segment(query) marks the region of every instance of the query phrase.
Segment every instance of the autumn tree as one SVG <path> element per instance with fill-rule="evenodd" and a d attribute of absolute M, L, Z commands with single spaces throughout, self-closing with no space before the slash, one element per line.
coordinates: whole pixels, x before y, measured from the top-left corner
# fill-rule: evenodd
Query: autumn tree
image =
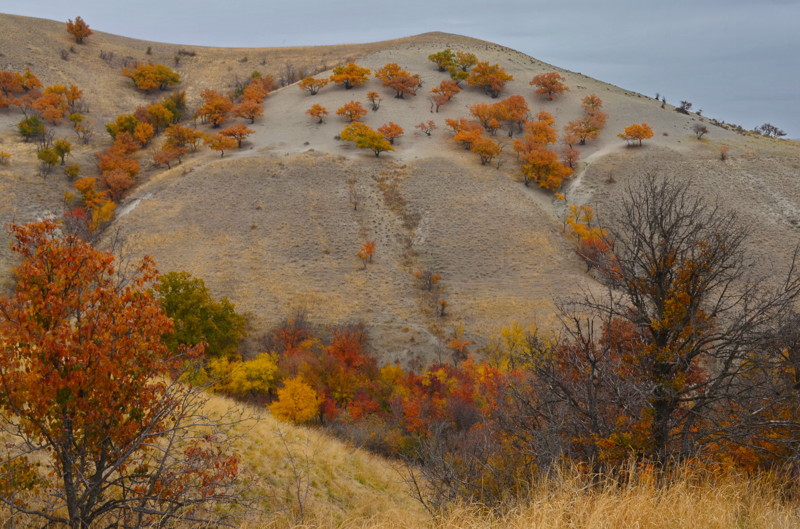
<path fill-rule="evenodd" d="M 648 139 L 653 137 L 654 133 L 651 127 L 646 123 L 639 124 L 633 124 L 626 127 L 623 132 L 618 134 L 619 137 L 627 141 L 629 146 L 636 145 L 638 141 L 638 146 L 641 146 L 644 139 Z"/>
<path fill-rule="evenodd" d="M 195 129 L 178 124 L 172 124 L 166 129 L 165 134 L 166 137 L 165 146 L 169 148 L 177 150 L 184 149 L 189 149 L 193 152 L 196 151 L 200 143 L 205 138 L 205 134 Z"/>
<path fill-rule="evenodd" d="M 379 109 L 382 98 L 378 93 L 374 91 L 369 91 L 366 96 L 367 100 L 370 102 L 370 106 L 373 111 L 377 111 Z"/>
<path fill-rule="evenodd" d="M 413 75 L 408 72 L 395 63 L 389 63 L 384 66 L 375 72 L 375 77 L 382 81 L 384 87 L 388 87 L 395 90 L 395 98 L 404 98 L 405 94 L 416 95 L 416 90 L 420 84 L 420 79 L 418 75 Z"/>
<path fill-rule="evenodd" d="M 428 60 L 434 63 L 437 67 L 440 72 L 444 72 L 448 70 L 449 67 L 455 63 L 455 54 L 450 48 L 446 48 L 446 49 L 429 55 Z"/>
<path fill-rule="evenodd" d="M 62 166 L 65 165 L 65 157 L 71 153 L 71 148 L 72 146 L 70 142 L 64 139 L 59 139 L 54 142 L 53 147 L 59 158 Z"/>
<path fill-rule="evenodd" d="M 470 150 L 479 156 L 482 164 L 483 165 L 490 163 L 494 158 L 500 154 L 501 150 L 499 144 L 490 138 L 481 137 L 471 145 Z"/>
<path fill-rule="evenodd" d="M 342 84 L 346 89 L 350 89 L 355 86 L 359 86 L 364 84 L 368 81 L 371 71 L 367 68 L 360 67 L 353 62 L 348 62 L 347 64 L 338 66 L 333 69 L 330 81 L 336 84 Z"/>
<path fill-rule="evenodd" d="M 536 93 L 545 97 L 549 100 L 553 100 L 557 96 L 569 90 L 569 87 L 564 84 L 565 78 L 557 72 L 549 72 L 534 76 L 529 84 L 536 87 Z"/>
<path fill-rule="evenodd" d="M 390 121 L 377 129 L 378 132 L 383 135 L 385 139 L 389 141 L 390 144 L 394 145 L 394 141 L 398 138 L 404 134 L 404 129 L 395 123 Z"/>
<path fill-rule="evenodd" d="M 75 38 L 75 42 L 82 45 L 85 38 L 93 34 L 93 32 L 81 17 L 77 16 L 74 22 L 70 18 L 66 24 L 66 31 Z"/>
<path fill-rule="evenodd" d="M 165 90 L 170 87 L 181 83 L 180 75 L 165 65 L 161 64 L 145 63 L 137 63 L 132 66 L 127 66 L 122 69 L 121 74 L 125 77 L 129 78 L 133 81 L 136 88 L 142 91 L 149 92 L 156 89 Z"/>
<path fill-rule="evenodd" d="M 452 100 L 454 96 L 460 92 L 460 89 L 454 81 L 442 81 L 440 85 L 431 89 L 432 94 L 431 99 L 433 109 L 438 112 L 440 107 L 444 106 Z"/>
<path fill-rule="evenodd" d="M 228 115 L 234 110 L 234 103 L 229 97 L 211 89 L 202 90 L 200 95 L 203 100 L 203 104 L 197 109 L 197 114 L 203 121 L 211 124 L 213 128 L 217 128 L 226 121 L 228 120 Z"/>
<path fill-rule="evenodd" d="M 425 134 L 430 137 L 432 133 L 437 127 L 433 120 L 430 120 L 426 122 L 421 122 L 414 127 L 418 129 Z"/>
<path fill-rule="evenodd" d="M 220 135 L 232 138 L 232 139 L 236 140 L 238 148 L 241 148 L 243 142 L 246 137 L 255 132 L 255 131 L 244 126 L 245 125 L 237 124 L 225 128 L 219 131 Z"/>
<path fill-rule="evenodd" d="M 236 147 L 237 143 L 235 139 L 218 133 L 211 135 L 204 136 L 204 143 L 211 149 L 220 152 L 220 158 L 224 157 L 224 153 L 226 150 L 230 150 Z"/>
<path fill-rule="evenodd" d="M 280 420 L 296 424 L 306 423 L 317 417 L 320 412 L 321 400 L 316 391 L 300 377 L 295 377 L 284 381 L 284 385 L 277 390 L 278 397 L 269 407 L 272 414 Z"/>
<path fill-rule="evenodd" d="M 507 82 L 513 80 L 513 76 L 506 73 L 504 69 L 497 64 L 491 65 L 487 62 L 478 62 L 472 69 L 469 76 L 466 80 L 472 86 L 476 86 L 482 88 L 484 92 L 493 98 L 497 98 Z"/>
<path fill-rule="evenodd" d="M 563 396 L 587 410 L 594 406 L 594 420 L 611 426 L 604 436 L 604 448 L 630 456 L 630 449 L 661 463 L 702 454 L 704 448 L 712 449 L 716 439 L 727 434 L 722 424 L 731 419 L 729 411 L 745 406 L 750 386 L 739 377 L 764 360 L 759 343 L 773 333 L 800 297 L 800 278 L 793 263 L 786 275 L 769 285 L 753 275 L 746 249 L 748 233 L 735 214 L 709 202 L 684 182 L 647 175 L 627 189 L 621 204 L 611 212 L 605 226 L 613 258 L 604 257 L 593 264 L 600 278 L 609 288 L 607 296 L 589 297 L 576 306 L 576 313 L 568 317 L 576 354 L 586 362 L 593 361 L 593 369 L 574 372 L 583 387 L 605 392 L 621 417 L 606 416 L 600 403 L 587 401 L 585 397 Z M 605 337 L 589 337 L 592 322 L 580 315 L 589 311 L 604 327 Z M 629 446 L 629 432 L 639 437 L 642 442 Z M 746 412 L 736 420 L 745 422 L 752 416 Z M 581 437 L 589 439 L 594 433 L 584 430 Z M 606 349 L 610 355 L 598 355 Z"/>
<path fill-rule="evenodd" d="M 68 110 L 68 105 L 63 95 L 56 92 L 49 92 L 45 91 L 43 95 L 37 99 L 32 104 L 32 108 L 45 120 L 51 122 L 54 126 L 61 122 Z"/>
<path fill-rule="evenodd" d="M 320 89 L 327 85 L 330 79 L 318 79 L 311 77 L 307 77 L 302 80 L 298 83 L 299 88 L 306 91 L 311 95 L 316 95 Z"/>
<path fill-rule="evenodd" d="M 365 241 L 362 245 L 357 255 L 362 262 L 364 269 L 366 269 L 367 264 L 372 262 L 372 259 L 375 252 L 375 241 Z"/>
<path fill-rule="evenodd" d="M 360 122 L 353 122 L 340 132 L 340 138 L 344 141 L 353 141 L 358 148 L 365 148 L 371 150 L 378 158 L 381 152 L 394 151 L 394 147 L 386 140 L 382 134 L 374 130 L 367 125 Z"/>
<path fill-rule="evenodd" d="M 587 141 L 596 139 L 605 126 L 608 116 L 605 112 L 602 112 L 602 100 L 597 96 L 593 94 L 582 99 L 582 107 L 584 110 L 584 115 L 578 119 L 568 123 L 564 128 L 567 138 L 577 138 L 579 145 L 585 145 Z M 569 141 L 569 145 L 574 145 L 575 141 Z"/>
<path fill-rule="evenodd" d="M 60 158 L 58 152 L 53 148 L 46 148 L 41 150 L 36 154 L 40 162 L 39 172 L 42 177 L 45 177 L 49 175 L 55 165 L 58 164 Z"/>
<path fill-rule="evenodd" d="M 188 518 L 210 522 L 214 512 L 202 506 L 230 499 L 229 490 L 238 474 L 238 457 L 229 452 L 213 422 L 202 419 L 209 435 L 196 436 L 203 399 L 197 390 L 175 381 L 184 362 L 198 352 L 190 349 L 174 356 L 160 339 L 172 326 L 149 287 L 157 277 L 153 260 L 146 257 L 127 278 L 120 274 L 110 253 L 101 252 L 74 235 L 62 235 L 58 222 L 46 220 L 31 224 L 11 226 L 12 249 L 24 258 L 17 271 L 18 282 L 13 296 L 0 298 L 0 382 L 3 388 L 0 401 L 4 448 L 0 461 L 4 483 L 16 484 L 10 489 L 0 485 L 0 499 L 12 512 L 33 522 L 82 529 L 93 527 L 139 527 Z M 21 492 L 31 501 L 19 501 Z"/>
<path fill-rule="evenodd" d="M 368 112 L 359 101 L 350 101 L 338 109 L 335 114 L 340 115 L 351 122 L 356 122 L 361 121 Z"/>
<path fill-rule="evenodd" d="M 327 109 L 323 106 L 319 104 L 315 104 L 305 112 L 313 118 L 317 119 L 317 123 L 322 123 L 328 114 Z"/>

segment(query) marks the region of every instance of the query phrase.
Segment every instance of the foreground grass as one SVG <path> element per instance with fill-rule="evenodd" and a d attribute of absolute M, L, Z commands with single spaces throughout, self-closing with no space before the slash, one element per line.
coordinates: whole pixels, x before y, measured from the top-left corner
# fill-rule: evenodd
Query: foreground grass
<path fill-rule="evenodd" d="M 749 476 L 731 473 L 722 475 L 684 471 L 662 485 L 648 472 L 630 471 L 623 483 L 609 479 L 599 482 L 576 470 L 565 470 L 552 477 L 537 481 L 524 499 L 495 512 L 469 505 L 457 505 L 435 517 L 430 516 L 411 496 L 397 464 L 333 439 L 320 430 L 294 427 L 277 422 L 265 412 L 257 412 L 254 419 L 238 426 L 240 436 L 237 442 L 246 472 L 244 495 L 254 506 L 242 522 L 242 528 L 399 529 L 425 528 L 434 529 L 624 529 L 628 528 L 647 529 L 800 529 L 800 496 L 797 485 L 768 474 Z M 232 405 L 230 400 L 214 396 L 208 405 L 221 411 Z"/>
<path fill-rule="evenodd" d="M 787 499 L 782 492 L 783 487 L 769 477 L 751 478 L 732 476 L 715 479 L 679 478 L 667 486 L 660 487 L 644 479 L 630 485 L 621 486 L 609 483 L 591 487 L 586 476 L 564 475 L 539 484 L 528 499 L 510 507 L 503 514 L 489 513 L 477 507 L 457 506 L 436 520 L 429 520 L 422 524 L 407 517 L 389 513 L 367 518 L 352 516 L 335 525 L 311 523 L 294 527 L 335 527 L 341 529 L 391 529 L 424 527 L 434 529 L 627 529 L 674 529 L 691 528 L 714 529 L 790 529 L 800 527 L 800 503 L 797 498 Z"/>

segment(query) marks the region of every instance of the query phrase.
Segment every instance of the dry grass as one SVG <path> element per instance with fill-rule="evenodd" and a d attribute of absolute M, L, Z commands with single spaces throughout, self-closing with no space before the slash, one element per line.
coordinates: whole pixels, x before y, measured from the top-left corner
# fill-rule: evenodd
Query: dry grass
<path fill-rule="evenodd" d="M 416 528 L 445 529 L 669 529 L 695 528 L 712 529 L 791 529 L 800 527 L 800 504 L 795 500 L 782 500 L 781 487 L 768 477 L 750 478 L 731 476 L 714 480 L 698 480 L 685 477 L 663 487 L 647 481 L 625 486 L 611 484 L 590 486 L 586 478 L 571 474 L 540 483 L 530 494 L 530 498 L 499 514 L 468 506 L 457 506 L 437 519 L 422 523 L 390 512 L 371 517 L 350 516 L 334 524 L 309 524 L 292 526 L 346 529 L 406 529 Z M 247 525 L 248 529 L 265 525 Z"/>

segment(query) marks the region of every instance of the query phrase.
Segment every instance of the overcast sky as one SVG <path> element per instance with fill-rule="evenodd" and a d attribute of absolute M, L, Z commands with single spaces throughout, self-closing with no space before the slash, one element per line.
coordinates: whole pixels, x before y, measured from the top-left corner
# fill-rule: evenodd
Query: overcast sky
<path fill-rule="evenodd" d="M 767 121 L 786 131 L 792 138 L 800 138 L 800 0 L 451 0 L 281 0 L 238 0 L 220 1 L 136 0 L 124 3 L 112 0 L 1 0 L 0 11 L 63 21 L 81 15 L 93 29 L 146 40 L 210 46 L 261 47 L 369 42 L 419 34 L 430 31 L 443 31 L 487 40 L 519 50 L 537 59 L 651 96 L 662 93 L 672 105 L 686 99 L 708 116 L 752 128 Z"/>

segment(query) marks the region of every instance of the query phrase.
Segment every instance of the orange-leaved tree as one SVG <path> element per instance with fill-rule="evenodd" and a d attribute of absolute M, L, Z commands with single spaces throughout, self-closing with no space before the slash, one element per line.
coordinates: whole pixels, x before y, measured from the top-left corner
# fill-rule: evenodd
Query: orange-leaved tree
<path fill-rule="evenodd" d="M 219 134 L 233 139 L 237 142 L 237 147 L 241 149 L 242 143 L 247 136 L 254 133 L 255 131 L 244 126 L 240 124 L 236 124 L 225 128 L 220 131 L 219 130 Z"/>
<path fill-rule="evenodd" d="M 351 101 L 346 103 L 336 111 L 336 114 L 342 116 L 351 122 L 361 121 L 368 112 L 359 101 Z"/>
<path fill-rule="evenodd" d="M 329 79 L 317 79 L 313 77 L 307 77 L 302 80 L 298 83 L 299 88 L 303 90 L 308 91 L 310 95 L 316 95 L 320 89 L 328 84 Z"/>
<path fill-rule="evenodd" d="M 394 141 L 398 138 L 404 134 L 404 129 L 395 123 L 390 121 L 377 129 L 378 132 L 383 135 L 385 139 L 389 141 L 390 144 L 394 145 Z"/>
<path fill-rule="evenodd" d="M 200 95 L 203 100 L 203 104 L 199 107 L 196 114 L 205 122 L 211 123 L 213 128 L 217 128 L 228 119 L 228 114 L 234 110 L 234 103 L 228 96 L 221 94 L 215 90 L 211 89 L 207 89 L 200 92 Z"/>
<path fill-rule="evenodd" d="M 74 22 L 70 18 L 66 24 L 66 31 L 73 36 L 77 44 L 82 44 L 85 38 L 93 34 L 93 32 L 81 17 L 77 16 Z"/>
<path fill-rule="evenodd" d="M 98 250 L 75 235 L 64 235 L 58 222 L 50 219 L 26 225 L 11 225 L 12 249 L 23 257 L 14 295 L 0 299 L 0 407 L 4 433 L 4 450 L 0 460 L 4 483 L 14 483 L 10 488 L 0 486 L 0 500 L 14 512 L 45 524 L 76 528 L 150 525 L 166 519 L 206 518 L 198 506 L 226 498 L 238 471 L 238 458 L 227 451 L 213 427 L 204 438 L 196 435 L 202 398 L 197 390 L 176 381 L 184 362 L 199 352 L 185 350 L 179 357 L 170 353 L 161 338 L 172 326 L 149 287 L 157 276 L 153 260 L 145 257 L 127 278 L 116 268 L 112 254 Z M 213 424 L 203 420 L 203 428 Z"/>
<path fill-rule="evenodd" d="M 641 146 L 644 139 L 648 139 L 653 137 L 654 133 L 651 126 L 646 123 L 639 124 L 633 124 L 626 127 L 623 132 L 618 134 L 619 137 L 627 141 L 629 146 L 636 145 Z"/>
<path fill-rule="evenodd" d="M 493 98 L 497 98 L 507 82 L 513 80 L 513 76 L 507 73 L 502 67 L 497 64 L 491 65 L 487 62 L 478 62 L 472 69 L 467 81 L 470 85 L 480 87 L 489 95 Z"/>
<path fill-rule="evenodd" d="M 553 100 L 556 96 L 560 95 L 570 88 L 563 83 L 565 79 L 562 75 L 556 72 L 549 72 L 534 76 L 529 84 L 537 87 L 536 93 L 545 97 L 549 100 Z"/>
<path fill-rule="evenodd" d="M 305 112 L 306 114 L 318 120 L 317 123 L 322 123 L 328 114 L 327 109 L 323 106 L 319 104 L 315 104 Z"/>
<path fill-rule="evenodd" d="M 350 89 L 355 86 L 359 86 L 367 82 L 371 71 L 367 68 L 360 67 L 353 62 L 348 62 L 347 64 L 338 66 L 333 69 L 330 79 L 334 84 L 342 84 L 346 89 Z"/>
<path fill-rule="evenodd" d="M 416 90 L 420 84 L 420 79 L 418 75 L 413 75 L 408 72 L 395 63 L 389 63 L 375 72 L 375 77 L 382 81 L 383 85 L 396 91 L 395 98 L 404 98 L 405 94 L 416 95 Z"/>
<path fill-rule="evenodd" d="M 210 149 L 220 152 L 220 158 L 224 157 L 224 151 L 235 148 L 237 144 L 236 140 L 234 138 L 217 133 L 215 134 L 206 136 L 204 141 Z"/>

